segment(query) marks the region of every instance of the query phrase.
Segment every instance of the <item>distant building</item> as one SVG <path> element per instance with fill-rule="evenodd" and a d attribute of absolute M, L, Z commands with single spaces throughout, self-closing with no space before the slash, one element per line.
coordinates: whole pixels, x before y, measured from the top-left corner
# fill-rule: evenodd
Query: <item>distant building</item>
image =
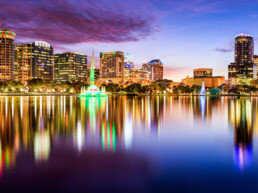
<path fill-rule="evenodd" d="M 124 55 L 124 78 L 127 79 L 129 78 L 131 73 L 134 69 L 133 59 L 132 58 L 131 54 L 128 53 Z"/>
<path fill-rule="evenodd" d="M 31 46 L 29 46 L 26 44 L 17 44 L 15 47 L 15 81 L 19 81 L 24 84 L 27 84 L 28 80 L 32 77 L 31 72 L 31 58 L 29 58 L 29 56 L 31 53 Z"/>
<path fill-rule="evenodd" d="M 257 67 L 258 65 L 258 55 L 254 55 L 254 59 L 253 60 Z M 258 76 L 258 67 L 257 69 L 257 78 Z"/>
<path fill-rule="evenodd" d="M 87 82 L 87 57 L 85 54 L 77 52 L 73 53 L 74 52 L 64 52 L 66 53 L 59 54 L 55 54 L 55 65 L 54 67 L 55 71 L 55 75 L 54 80 L 58 82 L 68 82 L 72 83 L 79 82 Z"/>
<path fill-rule="evenodd" d="M 147 71 L 150 72 L 150 81 L 162 80 L 163 78 L 163 63 L 158 59 L 154 60 L 153 60 L 147 63 L 142 64 L 142 69 Z"/>
<path fill-rule="evenodd" d="M 191 79 L 188 75 L 185 79 L 182 79 L 182 83 L 191 87 L 191 86 L 195 85 L 202 86 L 202 82 L 204 82 L 205 87 L 211 88 L 213 87 L 217 87 L 225 83 L 225 77 L 223 76 L 212 76 L 212 74 L 213 70 L 210 68 L 200 68 L 198 69 L 194 69 L 193 72 L 194 77 L 192 78 Z"/>
<path fill-rule="evenodd" d="M 130 77 L 131 77 L 130 81 L 131 79 L 130 83 L 136 83 L 145 84 L 149 84 L 150 80 L 150 74 L 151 76 L 150 72 L 145 70 L 140 69 L 138 70 L 131 71 Z"/>
<path fill-rule="evenodd" d="M 51 45 L 46 42 L 42 41 L 34 41 L 36 42 L 25 44 L 17 44 L 16 47 L 15 56 L 16 60 L 15 65 L 17 69 L 16 76 L 16 80 L 19 81 L 26 82 L 31 79 L 35 78 L 38 79 L 42 79 L 45 81 L 53 81 L 54 79 L 54 51 Z"/>
<path fill-rule="evenodd" d="M 15 67 L 14 58 L 15 60 L 14 52 L 15 46 L 14 42 L 15 38 L 15 33 L 9 30 L 4 30 L 0 31 L 0 81 L 14 80 L 14 73 Z"/>
<path fill-rule="evenodd" d="M 201 68 L 197 69 L 194 69 L 194 78 L 203 78 L 212 77 L 212 72 L 213 72 L 211 68 Z"/>
<path fill-rule="evenodd" d="M 257 75 L 257 65 L 253 62 L 254 56 L 254 48 L 253 37 L 249 35 L 242 34 L 235 36 L 235 62 L 230 64 L 228 67 L 228 76 L 232 83 L 236 83 L 237 84 L 241 81 L 246 81 L 256 79 Z"/>
<path fill-rule="evenodd" d="M 94 69 L 94 80 L 97 81 L 100 77 L 100 69 Z M 89 78 L 90 73 L 90 69 L 87 70 L 88 74 L 88 80 L 90 77 Z M 89 79 L 88 82 L 90 81 Z"/>
<path fill-rule="evenodd" d="M 100 77 L 103 82 L 109 81 L 118 82 L 123 82 L 124 80 L 124 54 L 123 52 L 115 51 L 116 52 L 112 52 L 100 53 Z"/>
<path fill-rule="evenodd" d="M 225 77 L 223 76 L 219 76 L 203 78 L 191 78 L 188 76 L 184 79 L 182 79 L 182 82 L 186 85 L 190 86 L 190 87 L 194 85 L 202 86 L 202 82 L 204 82 L 205 86 L 206 87 L 210 88 L 214 87 L 218 87 L 225 83 Z"/>

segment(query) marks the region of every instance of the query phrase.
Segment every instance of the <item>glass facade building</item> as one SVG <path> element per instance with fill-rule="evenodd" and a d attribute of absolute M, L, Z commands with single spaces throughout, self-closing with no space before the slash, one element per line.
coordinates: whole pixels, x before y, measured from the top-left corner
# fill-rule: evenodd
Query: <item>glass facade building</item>
<path fill-rule="evenodd" d="M 244 34 L 240 34 L 235 37 L 235 62 L 230 64 L 228 67 L 228 76 L 230 80 L 232 80 L 237 83 L 239 81 L 237 80 L 246 79 L 256 79 L 257 75 L 257 66 L 254 62 L 253 60 L 254 56 L 254 48 L 253 37 L 249 35 Z"/>
<path fill-rule="evenodd" d="M 131 55 L 132 54 L 126 53 L 124 57 L 124 78 L 126 79 L 130 78 L 130 75 L 131 73 L 134 69 L 133 59 Z"/>
<path fill-rule="evenodd" d="M 163 80 L 163 63 L 158 59 L 154 59 L 156 60 L 153 60 L 149 62 L 142 65 L 142 69 L 147 71 L 150 72 L 150 81 Z"/>
<path fill-rule="evenodd" d="M 15 33 L 9 30 L 1 30 L 0 33 L 0 81 L 14 80 L 14 72 L 15 68 L 14 59 L 14 50 L 15 46 L 14 42 L 15 38 Z"/>
<path fill-rule="evenodd" d="M 15 65 L 17 70 L 16 71 L 16 80 L 18 81 L 25 82 L 29 80 L 34 78 L 37 79 L 42 79 L 45 81 L 53 81 L 54 79 L 54 51 L 52 46 L 46 42 L 42 41 L 34 41 L 36 42 L 25 44 L 17 44 L 16 47 L 15 56 L 16 60 Z"/>
<path fill-rule="evenodd" d="M 65 52 L 67 53 L 57 54 L 55 56 L 55 76 L 54 80 L 58 82 L 68 82 L 72 83 L 79 82 L 87 82 L 87 57 L 85 54 L 77 52 L 76 53 L 70 52 Z"/>

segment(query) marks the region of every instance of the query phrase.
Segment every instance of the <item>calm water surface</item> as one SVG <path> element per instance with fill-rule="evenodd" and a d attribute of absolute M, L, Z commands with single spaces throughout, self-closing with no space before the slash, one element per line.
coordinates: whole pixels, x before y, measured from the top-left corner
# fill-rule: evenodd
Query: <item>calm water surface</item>
<path fill-rule="evenodd" d="M 258 192 L 258 122 L 256 118 L 258 111 L 258 98 L 243 98 L 171 97 L 119 97 L 97 98 L 82 98 L 66 96 L 57 97 L 53 96 L 45 97 L 22 97 L 0 97 L 0 192 L 227 192 Z"/>

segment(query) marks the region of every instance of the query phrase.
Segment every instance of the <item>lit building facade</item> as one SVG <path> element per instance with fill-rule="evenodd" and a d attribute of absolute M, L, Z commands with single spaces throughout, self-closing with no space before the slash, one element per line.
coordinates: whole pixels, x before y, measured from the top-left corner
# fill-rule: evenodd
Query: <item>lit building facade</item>
<path fill-rule="evenodd" d="M 210 68 L 201 68 L 197 69 L 194 69 L 194 73 L 193 71 L 194 75 L 194 78 L 203 78 L 212 77 L 213 70 Z"/>
<path fill-rule="evenodd" d="M 147 71 L 150 72 L 150 81 L 163 80 L 163 63 L 158 59 L 156 59 L 144 64 L 142 64 L 142 69 Z"/>
<path fill-rule="evenodd" d="M 188 75 L 185 79 L 182 79 L 182 83 L 191 87 L 191 86 L 195 85 L 202 86 L 202 82 L 204 82 L 205 87 L 211 88 L 214 87 L 218 87 L 223 84 L 225 83 L 225 77 L 223 76 L 212 76 L 213 70 L 210 68 L 199 68 L 193 70 L 193 76 L 195 76 L 190 78 Z"/>
<path fill-rule="evenodd" d="M 235 37 L 235 62 L 230 64 L 228 67 L 228 76 L 230 80 L 234 83 L 238 84 L 239 82 L 245 80 L 243 81 L 249 80 L 256 79 L 257 75 L 257 66 L 254 62 L 253 60 L 254 56 L 254 48 L 253 37 L 249 35 L 241 34 Z"/>
<path fill-rule="evenodd" d="M 31 46 L 29 46 L 26 44 L 16 44 L 15 49 L 15 81 L 20 82 L 24 84 L 27 84 L 28 81 L 31 77 L 30 71 L 31 69 L 31 59 L 29 59 L 29 53 L 31 53 Z"/>
<path fill-rule="evenodd" d="M 68 82 L 72 83 L 77 82 L 86 82 L 87 80 L 87 57 L 85 54 L 76 52 L 77 53 L 67 52 L 65 53 L 59 54 L 55 54 L 55 64 L 54 68 L 55 74 L 54 80 L 58 82 Z"/>
<path fill-rule="evenodd" d="M 31 70 L 32 78 L 40 78 L 44 80 L 45 81 L 53 81 L 54 79 L 54 51 L 52 46 L 46 42 L 40 41 L 35 41 L 34 43 L 30 44 L 31 46 Z"/>
<path fill-rule="evenodd" d="M 127 79 L 129 78 L 131 73 L 134 69 L 133 59 L 131 55 L 131 54 L 128 53 L 124 55 L 124 78 Z"/>
<path fill-rule="evenodd" d="M 205 87 L 211 88 L 214 87 L 218 87 L 225 83 L 225 77 L 223 76 L 218 76 L 202 78 L 191 78 L 188 76 L 184 79 L 182 79 L 182 83 L 184 83 L 186 85 L 190 86 L 190 87 L 194 85 L 202 86 L 202 82 L 204 82 Z"/>
<path fill-rule="evenodd" d="M 20 44 L 16 45 L 15 57 L 16 59 L 15 65 L 17 69 L 16 74 L 16 80 L 25 83 L 29 80 L 34 78 L 38 79 L 42 79 L 45 81 L 53 81 L 54 79 L 54 51 L 51 45 L 46 42 L 40 41 L 34 41 L 36 42 L 25 44 Z"/>
<path fill-rule="evenodd" d="M 123 82 L 124 80 L 124 53 L 119 51 L 114 51 L 116 52 L 112 52 L 100 53 L 100 77 L 102 81 L 110 81 L 108 80 L 115 82 Z"/>
<path fill-rule="evenodd" d="M 258 55 L 254 55 L 254 56 L 253 60 L 257 67 L 258 65 Z M 258 67 L 257 69 L 257 78 L 258 76 Z"/>
<path fill-rule="evenodd" d="M 3 81 L 14 80 L 14 72 L 15 68 L 14 59 L 14 52 L 15 46 L 14 42 L 15 38 L 15 33 L 9 30 L 1 30 L 0 33 L 0 81 Z"/>
<path fill-rule="evenodd" d="M 131 71 L 130 76 L 131 77 L 127 80 L 131 80 L 128 82 L 133 83 L 148 84 L 149 84 L 150 80 L 150 74 L 151 76 L 150 72 L 145 70 L 139 69 L 140 70 L 135 70 Z"/>

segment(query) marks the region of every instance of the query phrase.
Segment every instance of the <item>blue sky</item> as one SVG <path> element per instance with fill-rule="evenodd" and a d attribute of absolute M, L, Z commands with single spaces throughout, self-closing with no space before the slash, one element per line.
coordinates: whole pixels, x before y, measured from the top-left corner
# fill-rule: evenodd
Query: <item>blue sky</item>
<path fill-rule="evenodd" d="M 0 2 L 0 18 L 1 28 L 8 28 L 16 32 L 17 36 L 16 38 L 17 42 L 22 42 L 38 40 L 43 40 L 48 42 L 53 45 L 56 53 L 67 51 L 80 51 L 90 56 L 93 48 L 96 53 L 104 51 L 113 51 L 117 50 L 127 52 L 132 54 L 136 68 L 140 68 L 142 63 L 158 58 L 162 60 L 164 64 L 164 71 L 165 77 L 175 81 L 179 81 L 183 78 L 188 75 L 192 76 L 192 72 L 193 68 L 204 67 L 210 67 L 214 69 L 214 75 L 223 75 L 227 77 L 227 65 L 234 60 L 234 36 L 240 33 L 246 33 L 252 35 L 255 41 L 255 53 L 258 53 L 256 48 L 258 28 L 258 1 L 228 0 L 221 1 L 201 0 L 184 0 L 178 1 L 170 0 L 144 0 L 140 1 L 136 0 L 112 0 L 108 1 L 102 0 L 58 0 L 52 1 L 48 0 L 28 1 L 8 0 L 10 1 Z M 20 9 L 15 9 L 18 5 Z"/>

